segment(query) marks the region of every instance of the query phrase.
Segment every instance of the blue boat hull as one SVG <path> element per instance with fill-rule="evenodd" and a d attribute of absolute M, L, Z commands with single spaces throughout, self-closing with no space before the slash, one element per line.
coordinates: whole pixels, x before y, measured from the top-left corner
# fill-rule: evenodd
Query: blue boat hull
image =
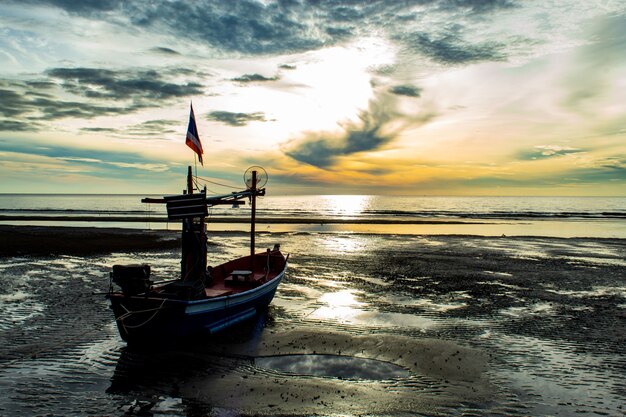
<path fill-rule="evenodd" d="M 187 339 L 204 335 L 215 333 L 228 328 L 240 322 L 256 316 L 258 312 L 266 308 L 272 300 L 277 288 L 284 276 L 286 269 L 286 263 L 284 270 L 271 280 L 258 287 L 232 295 L 198 300 L 182 300 L 141 296 L 124 296 L 120 294 L 111 294 L 109 297 L 121 337 L 128 343 L 144 343 L 158 339 L 174 342 L 180 339 Z"/>

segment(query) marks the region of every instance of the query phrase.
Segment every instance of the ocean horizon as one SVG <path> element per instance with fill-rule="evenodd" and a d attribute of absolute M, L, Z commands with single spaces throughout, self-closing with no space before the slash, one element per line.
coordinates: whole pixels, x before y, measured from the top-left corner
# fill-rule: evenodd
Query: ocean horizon
<path fill-rule="evenodd" d="M 285 195 L 262 197 L 257 206 L 258 232 L 345 232 L 387 234 L 454 234 L 495 236 L 508 235 L 562 237 L 626 238 L 626 197 L 569 197 L 403 196 L 361 195 Z M 0 194 L 0 224 L 53 226 L 116 227 L 139 229 L 178 229 L 178 222 L 168 223 L 164 205 L 141 203 L 142 197 L 161 197 L 152 195 L 124 194 Z M 250 207 L 245 205 L 237 209 L 221 206 L 211 208 L 207 222 L 209 230 L 246 231 Z"/>

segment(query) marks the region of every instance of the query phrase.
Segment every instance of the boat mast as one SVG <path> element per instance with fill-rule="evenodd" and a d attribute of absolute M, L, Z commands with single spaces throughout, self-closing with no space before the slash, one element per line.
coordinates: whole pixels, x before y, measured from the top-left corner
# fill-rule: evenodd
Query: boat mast
<path fill-rule="evenodd" d="M 185 281 L 205 280 L 206 260 L 206 230 L 205 225 L 204 216 L 196 213 L 193 215 L 189 215 L 182 218 L 183 225 L 181 238 L 182 242 L 181 279 Z M 187 187 L 186 194 L 190 195 L 194 193 L 192 167 L 188 165 L 187 180 Z M 194 218 L 199 219 L 194 222 Z"/>
<path fill-rule="evenodd" d="M 251 193 L 251 224 L 250 241 L 251 271 L 255 250 L 255 217 L 256 213 L 257 179 L 257 171 L 253 169 L 252 173 L 252 180 L 250 189 Z"/>
<path fill-rule="evenodd" d="M 187 181 L 187 194 L 193 194 L 193 184 L 192 167 L 190 166 L 188 166 Z"/>

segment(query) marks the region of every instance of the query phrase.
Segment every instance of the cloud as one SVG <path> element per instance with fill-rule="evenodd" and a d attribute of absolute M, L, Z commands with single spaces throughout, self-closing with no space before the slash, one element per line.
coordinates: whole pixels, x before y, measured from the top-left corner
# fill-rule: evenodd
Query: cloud
<path fill-rule="evenodd" d="M 235 2 L 226 2 L 218 0 L 180 1 L 156 1 L 92 0 L 82 1 L 60 0 L 29 0 L 30 4 L 44 4 L 58 7 L 70 13 L 118 23 L 126 18 L 133 27 L 160 33 L 167 33 L 204 43 L 220 51 L 257 55 L 298 53 L 335 45 L 350 40 L 367 31 L 406 32 L 407 24 L 419 23 L 421 18 L 428 16 L 430 21 L 436 19 L 434 27 L 440 28 L 442 22 L 455 21 L 470 16 L 483 16 L 498 10 L 509 9 L 515 6 L 515 2 L 504 0 L 420 0 L 402 2 L 391 2 L 380 0 L 361 2 L 321 1 L 285 1 L 265 2 L 253 0 L 242 0 Z M 486 56 L 485 46 L 464 56 L 461 52 L 462 45 L 449 43 L 442 39 L 434 39 L 427 34 L 421 40 L 423 49 L 429 49 L 433 56 L 450 58 L 452 54 L 458 63 Z M 447 53 L 440 52 L 442 48 L 448 49 Z"/>
<path fill-rule="evenodd" d="M 389 144 L 401 133 L 409 128 L 413 129 L 433 120 L 438 114 L 426 105 L 405 114 L 399 110 L 399 96 L 384 89 L 375 89 L 373 98 L 369 101 L 367 109 L 359 112 L 357 120 L 339 123 L 340 130 L 333 132 L 324 131 L 320 132 L 312 131 L 304 133 L 301 138 L 290 140 L 282 146 L 282 153 L 295 160 L 318 168 L 327 169 L 331 168 L 338 162 L 339 158 L 364 152 L 380 150 Z M 415 88 L 406 88 L 415 94 Z"/>
<path fill-rule="evenodd" d="M 112 128 L 96 127 L 87 127 L 79 129 L 84 132 L 100 132 L 111 133 L 115 133 L 119 132 L 119 129 Z"/>
<path fill-rule="evenodd" d="M 170 55 L 175 56 L 180 55 L 180 53 L 172 49 L 165 47 L 155 47 L 150 49 L 150 51 L 158 54 L 165 55 Z"/>
<path fill-rule="evenodd" d="M 131 113 L 143 109 L 162 106 L 164 100 L 203 94 L 202 86 L 199 82 L 175 83 L 163 79 L 169 76 L 175 77 L 186 76 L 197 78 L 205 75 L 185 68 L 165 69 L 159 71 L 138 69 L 117 70 L 80 67 L 76 68 L 55 68 L 47 70 L 44 75 L 50 79 L 27 80 L 23 82 L 0 80 L 0 115 L 8 119 L 0 126 L 0 130 L 8 130 L 12 127 L 22 131 L 37 131 L 40 126 L 35 121 L 51 121 L 67 118 L 79 118 L 88 119 L 96 117 Z M 61 99 L 59 93 L 59 88 L 76 96 L 76 100 Z"/>
<path fill-rule="evenodd" d="M 414 51 L 428 57 L 434 61 L 443 64 L 453 65 L 489 61 L 503 61 L 506 57 L 504 45 L 496 42 L 471 43 L 463 39 L 461 26 L 457 24 L 450 26 L 444 30 L 442 34 L 437 35 L 424 32 L 418 32 L 396 35 L 395 39 L 401 41 L 405 46 Z"/>
<path fill-rule="evenodd" d="M 448 11 L 467 10 L 475 14 L 483 14 L 492 12 L 501 9 L 509 9 L 517 7 L 517 2 L 509 0 L 445 0 L 437 2 L 438 9 L 442 11 Z"/>
<path fill-rule="evenodd" d="M 231 81 L 239 82 L 241 83 L 260 82 L 276 81 L 279 79 L 277 76 L 271 77 L 266 77 L 262 75 L 257 73 L 252 73 L 254 74 L 246 74 L 242 76 L 234 78 L 231 79 Z"/>
<path fill-rule="evenodd" d="M 622 182 L 626 183 L 626 163 L 622 163 L 621 165 L 606 165 L 598 168 L 578 170 L 568 173 L 568 177 L 572 177 L 570 179 L 566 178 L 564 181 L 572 182 L 593 183 Z"/>
<path fill-rule="evenodd" d="M 399 85 L 391 88 L 390 91 L 393 94 L 402 96 L 415 97 L 420 97 L 422 89 L 418 87 L 411 85 Z"/>
<path fill-rule="evenodd" d="M 298 52 L 320 48 L 325 45 L 335 43 L 337 38 L 344 38 L 347 34 L 338 32 L 341 28 L 319 19 L 319 8 L 306 2 L 297 1 L 264 3 L 250 0 L 243 0 L 235 2 L 209 1 L 187 2 L 166 2 L 154 3 L 147 7 L 134 3 L 129 7 L 131 22 L 135 25 L 141 27 L 157 28 L 162 27 L 181 36 L 204 42 L 220 50 L 250 54 L 261 54 Z"/>
<path fill-rule="evenodd" d="M 51 69 L 46 72 L 50 77 L 62 80 L 61 86 L 66 90 L 74 94 L 91 98 L 124 99 L 163 99 L 203 94 L 202 85 L 196 82 L 189 82 L 185 84 L 176 84 L 162 80 L 160 73 L 154 70 L 112 70 L 96 68 L 79 68 L 57 68 Z"/>
<path fill-rule="evenodd" d="M 25 84 L 30 87 L 34 89 L 41 90 L 48 90 L 57 87 L 57 84 L 51 81 L 26 81 Z"/>
<path fill-rule="evenodd" d="M 0 131 L 19 132 L 24 132 L 28 131 L 31 132 L 38 131 L 41 127 L 41 125 L 37 123 L 26 122 L 11 120 L 3 119 L 5 120 L 0 120 Z"/>
<path fill-rule="evenodd" d="M 281 69 L 290 70 L 295 70 L 297 67 L 295 65 L 287 64 L 282 64 L 278 67 Z"/>
<path fill-rule="evenodd" d="M 125 2 L 122 0 L 83 0 L 79 1 L 69 0 L 41 0 L 33 2 L 53 5 L 61 8 L 69 12 L 79 14 L 87 14 L 87 15 L 98 12 L 104 12 L 114 10 Z"/>
<path fill-rule="evenodd" d="M 519 160 L 537 160 L 550 158 L 557 157 L 585 152 L 585 151 L 581 149 L 568 147 L 564 147 L 557 145 L 537 145 L 532 149 L 528 150 L 524 150 L 518 153 L 516 157 Z"/>
<path fill-rule="evenodd" d="M 269 121 L 265 118 L 265 114 L 262 112 L 247 113 L 243 113 L 223 111 L 213 111 L 208 114 L 207 120 L 221 122 L 228 125 L 238 127 L 247 125 L 250 121 L 259 121 L 264 122 Z"/>
<path fill-rule="evenodd" d="M 296 160 L 320 168 L 327 168 L 333 165 L 338 157 L 354 154 L 360 152 L 377 150 L 394 139 L 395 133 L 385 125 L 391 120 L 394 113 L 390 106 L 385 105 L 385 101 L 381 96 L 371 101 L 368 110 L 361 111 L 356 122 L 350 121 L 343 123 L 341 132 L 307 132 L 302 139 L 289 142 L 285 147 L 284 154 Z"/>
<path fill-rule="evenodd" d="M 593 41 L 580 49 L 575 61 L 569 69 L 569 73 L 565 79 L 565 84 L 569 89 L 568 93 L 564 100 L 565 107 L 574 110 L 584 110 L 589 108 L 594 112 L 597 108 L 597 100 L 613 93 L 626 65 L 626 56 L 624 52 L 626 48 L 626 14 L 603 19 L 594 25 L 591 37 Z"/>
<path fill-rule="evenodd" d="M 26 97 L 12 90 L 4 89 L 0 89 L 0 103 L 2 103 L 0 107 L 0 113 L 5 117 L 12 117 L 21 115 L 25 112 L 24 107 L 29 101 Z"/>
<path fill-rule="evenodd" d="M 106 170 L 106 175 L 110 176 L 123 177 L 128 174 L 128 170 L 160 172 L 169 171 L 169 165 L 165 164 L 160 161 L 150 159 L 138 154 L 126 152 L 120 152 L 72 147 L 62 146 L 39 146 L 35 143 L 25 144 L 17 144 L 0 141 L 0 152 L 7 151 L 13 154 L 23 154 L 31 156 L 45 157 L 74 164 L 93 167 L 98 167 L 100 171 Z M 98 175 L 98 171 L 94 171 L 94 175 Z M 97 154 L 97 158 L 93 157 Z"/>
<path fill-rule="evenodd" d="M 169 134 L 176 133 L 176 130 L 172 128 L 173 126 L 182 127 L 181 122 L 176 120 L 158 119 L 160 120 L 151 120 L 121 128 L 97 127 L 89 127 L 81 128 L 81 132 L 86 132 L 107 133 L 118 136 L 130 138 L 135 137 L 148 137 L 152 140 L 156 140 L 156 138 Z"/>
<path fill-rule="evenodd" d="M 73 101 L 66 101 L 33 94 L 30 90 L 19 91 L 20 87 L 15 85 L 15 90 L 0 89 L 0 114 L 7 118 L 1 126 L 1 130 L 8 130 L 12 127 L 17 130 L 24 131 L 38 131 L 41 126 L 37 121 L 47 121 L 72 117 L 77 118 L 91 118 L 104 115 L 111 115 L 129 113 L 142 107 L 136 103 L 128 106 L 105 106 Z M 20 120 L 10 120 L 17 118 Z"/>
<path fill-rule="evenodd" d="M 104 1 L 28 0 L 29 4 L 42 4 L 59 7 L 69 13 L 109 22 L 115 25 L 122 23 L 141 31 L 175 36 L 208 46 L 218 54 L 233 55 L 240 54 L 249 55 L 294 54 L 338 45 L 367 34 L 387 37 L 440 63 L 457 64 L 505 59 L 504 46 L 499 43 L 479 40 L 475 42 L 461 35 L 468 29 L 462 25 L 487 19 L 495 12 L 515 8 L 517 2 L 505 0 L 418 0 L 399 2 L 376 0 L 366 2 L 318 1 L 293 0 L 268 2 L 255 0 L 241 0 L 233 3 L 217 0 L 179 1 L 142 1 L 108 0 Z M 179 53 L 167 47 L 155 47 L 150 51 L 171 55 Z"/>

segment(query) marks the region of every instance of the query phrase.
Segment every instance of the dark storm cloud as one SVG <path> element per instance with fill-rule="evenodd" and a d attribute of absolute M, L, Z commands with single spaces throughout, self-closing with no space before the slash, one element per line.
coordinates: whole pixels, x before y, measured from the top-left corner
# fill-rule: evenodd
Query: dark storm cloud
<path fill-rule="evenodd" d="M 411 85 L 400 85 L 391 87 L 390 92 L 396 95 L 412 97 L 420 97 L 422 89 L 418 87 Z"/>
<path fill-rule="evenodd" d="M 47 75 L 63 81 L 61 87 L 74 94 L 92 98 L 123 99 L 164 99 L 194 95 L 199 95 L 203 93 L 201 84 L 194 82 L 179 84 L 171 83 L 163 80 L 159 72 L 152 70 L 142 70 L 132 71 L 128 70 L 120 71 L 96 68 L 82 68 L 55 68 L 47 71 Z"/>
<path fill-rule="evenodd" d="M 257 73 L 252 73 L 254 74 L 246 74 L 242 76 L 230 79 L 233 81 L 243 83 L 260 82 L 277 81 L 279 78 L 275 76 L 273 77 L 266 77 L 262 75 Z"/>
<path fill-rule="evenodd" d="M 244 126 L 253 121 L 259 121 L 263 122 L 267 121 L 263 112 L 244 113 L 223 111 L 214 111 L 209 113 L 206 120 L 221 122 L 228 125 L 237 127 Z"/>

